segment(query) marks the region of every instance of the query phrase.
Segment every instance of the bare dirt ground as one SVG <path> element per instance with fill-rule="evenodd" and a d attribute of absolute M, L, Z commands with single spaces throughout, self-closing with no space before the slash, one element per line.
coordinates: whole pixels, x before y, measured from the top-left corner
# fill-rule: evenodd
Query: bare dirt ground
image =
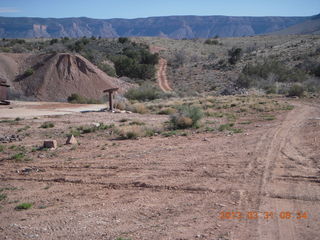
<path fill-rule="evenodd" d="M 29 147 L 40 145 L 43 138 L 49 136 L 58 140 L 59 149 L 51 151 L 34 151 L 30 162 L 16 162 L 8 159 L 5 153 L 0 153 L 0 188 L 7 198 L 0 202 L 0 239 L 116 239 L 121 237 L 125 239 L 208 239 L 212 240 L 283 239 L 299 239 L 310 240 L 319 239 L 320 221 L 320 111 L 318 105 L 296 101 L 294 110 L 279 113 L 274 121 L 261 122 L 247 126 L 244 133 L 233 135 L 221 133 L 194 133 L 188 136 L 176 136 L 167 138 L 159 136 L 124 141 L 108 140 L 103 135 L 93 134 L 78 138 L 80 145 L 76 147 L 63 144 L 65 139 L 61 133 L 73 125 L 104 120 L 110 123 L 118 121 L 122 118 L 135 118 L 157 124 L 166 120 L 167 116 L 153 115 L 94 113 L 42 117 L 23 120 L 17 125 L 0 123 L 0 133 L 12 131 L 28 124 L 32 127 L 32 134 L 23 140 L 23 144 Z M 33 208 L 23 211 L 16 211 L 14 206 L 23 202 L 33 203 Z M 50 130 L 42 129 L 38 127 L 43 121 L 55 121 L 55 128 Z M 20 172 L 27 167 L 31 168 L 31 172 L 25 173 Z"/>

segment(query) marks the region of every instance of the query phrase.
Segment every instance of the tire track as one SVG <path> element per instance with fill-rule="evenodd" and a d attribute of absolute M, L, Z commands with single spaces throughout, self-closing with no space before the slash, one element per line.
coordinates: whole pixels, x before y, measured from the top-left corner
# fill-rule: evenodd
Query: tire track
<path fill-rule="evenodd" d="M 160 89 L 165 92 L 169 92 L 173 90 L 172 89 L 169 85 L 166 72 L 167 70 L 167 60 L 163 59 L 165 58 L 160 58 L 159 61 L 158 69 L 157 74 L 157 78 Z"/>

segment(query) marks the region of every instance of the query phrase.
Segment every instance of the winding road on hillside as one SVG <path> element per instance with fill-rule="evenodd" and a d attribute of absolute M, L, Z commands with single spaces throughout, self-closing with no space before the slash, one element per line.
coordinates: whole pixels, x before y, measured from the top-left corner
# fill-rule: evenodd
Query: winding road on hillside
<path fill-rule="evenodd" d="M 157 76 L 158 83 L 160 88 L 165 92 L 173 91 L 172 90 L 172 89 L 169 85 L 166 72 L 167 70 L 167 62 L 164 58 L 160 58 L 159 60 Z"/>

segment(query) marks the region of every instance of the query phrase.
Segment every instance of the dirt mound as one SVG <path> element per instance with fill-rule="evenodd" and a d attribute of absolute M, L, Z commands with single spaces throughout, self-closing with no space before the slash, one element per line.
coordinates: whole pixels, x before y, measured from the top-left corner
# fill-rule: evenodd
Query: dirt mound
<path fill-rule="evenodd" d="M 72 93 L 76 93 L 85 97 L 95 99 L 100 99 L 104 96 L 103 91 L 108 88 L 120 87 L 119 93 L 124 92 L 130 85 L 116 78 L 110 77 L 82 56 L 64 53 L 49 54 L 34 55 L 26 54 L 0 54 L 0 77 L 8 82 L 11 86 L 11 93 L 13 97 L 28 98 L 44 101 L 65 101 Z"/>

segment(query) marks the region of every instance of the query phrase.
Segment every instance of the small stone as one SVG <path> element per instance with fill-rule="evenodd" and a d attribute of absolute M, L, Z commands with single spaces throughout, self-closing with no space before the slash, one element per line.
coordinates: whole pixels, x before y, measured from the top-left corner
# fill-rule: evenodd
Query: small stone
<path fill-rule="evenodd" d="M 69 136 L 66 142 L 67 146 L 69 144 L 74 145 L 78 144 L 77 140 L 76 139 L 72 134 L 71 136 Z"/>
<path fill-rule="evenodd" d="M 43 146 L 44 148 L 55 149 L 57 148 L 57 141 L 55 140 L 45 140 Z"/>

